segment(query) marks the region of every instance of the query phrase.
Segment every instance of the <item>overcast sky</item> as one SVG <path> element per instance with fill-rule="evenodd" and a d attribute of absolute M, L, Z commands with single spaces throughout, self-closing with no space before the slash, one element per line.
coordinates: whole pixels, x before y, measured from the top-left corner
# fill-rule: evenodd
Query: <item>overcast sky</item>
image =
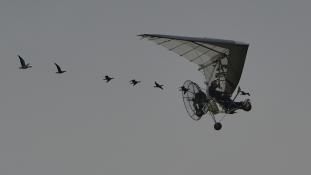
<path fill-rule="evenodd" d="M 188 175 L 250 175 L 277 174 L 281 175 L 310 174 L 311 150 L 311 118 L 307 111 L 310 109 L 310 79 L 311 1 L 305 0 L 289 1 L 285 0 L 143 0 L 52 0 L 0 0 L 0 174 L 7 175 Z M 136 35 L 145 33 L 166 34 L 199 37 L 207 37 L 242 41 L 250 44 L 239 86 L 252 94 L 253 111 L 249 112 L 242 111 L 224 119 L 222 131 L 214 131 L 212 119 L 206 116 L 197 123 L 189 118 L 184 108 L 180 92 L 176 89 L 186 80 L 190 79 L 202 86 L 204 78 L 195 65 L 157 45 L 146 40 L 142 40 Z M 18 53 L 34 66 L 28 70 L 20 70 L 17 55 Z M 55 74 L 54 61 L 68 71 L 61 75 Z M 116 77 L 108 85 L 103 81 L 101 76 L 106 74 Z M 165 91 L 152 88 L 155 80 L 165 85 Z M 128 81 L 133 78 L 143 81 L 136 87 L 131 87 Z"/>

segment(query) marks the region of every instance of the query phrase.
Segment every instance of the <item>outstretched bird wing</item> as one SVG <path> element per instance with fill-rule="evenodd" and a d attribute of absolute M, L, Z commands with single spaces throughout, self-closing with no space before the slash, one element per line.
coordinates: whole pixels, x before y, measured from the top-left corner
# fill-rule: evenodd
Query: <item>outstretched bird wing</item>
<path fill-rule="evenodd" d="M 58 72 L 62 72 L 62 71 L 59 65 L 55 63 L 54 63 L 57 68 Z"/>
<path fill-rule="evenodd" d="M 133 86 L 141 82 L 142 81 L 138 81 L 134 79 L 133 79 L 129 81 Z"/>
<path fill-rule="evenodd" d="M 183 86 L 181 86 L 180 89 L 181 92 L 182 90 L 183 94 L 186 94 L 189 90 L 189 89 Z"/>
<path fill-rule="evenodd" d="M 22 67 L 26 66 L 25 63 L 24 59 L 19 55 L 18 56 L 19 60 L 20 58 L 20 62 Z"/>
<path fill-rule="evenodd" d="M 155 81 L 154 84 L 155 82 L 155 87 L 162 89 L 163 89 L 163 85 L 161 85 Z"/>
<path fill-rule="evenodd" d="M 113 77 L 109 77 L 107 74 L 104 79 L 104 81 L 105 79 L 107 83 L 108 82 L 113 79 L 115 79 Z"/>
<path fill-rule="evenodd" d="M 250 93 L 244 91 L 243 92 L 239 86 L 238 88 L 238 92 L 242 93 L 240 94 L 242 95 L 246 95 L 250 96 Z"/>
<path fill-rule="evenodd" d="M 250 96 L 250 93 L 243 91 L 241 91 L 241 95 L 246 95 Z"/>

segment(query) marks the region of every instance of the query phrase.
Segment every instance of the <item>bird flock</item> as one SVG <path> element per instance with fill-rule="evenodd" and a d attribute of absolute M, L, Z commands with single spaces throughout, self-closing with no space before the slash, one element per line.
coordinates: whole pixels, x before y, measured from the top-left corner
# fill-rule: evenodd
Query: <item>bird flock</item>
<path fill-rule="evenodd" d="M 30 64 L 31 63 L 26 63 L 24 59 L 25 58 L 23 58 L 19 55 L 16 56 L 18 57 L 20 61 L 21 67 L 18 68 L 23 69 L 28 69 L 32 67 Z M 55 65 L 57 69 L 57 72 L 54 73 L 61 74 L 62 74 L 66 72 L 66 70 L 64 70 L 56 63 L 53 64 Z M 104 79 L 106 83 L 108 83 L 114 79 L 115 79 L 114 77 L 107 75 L 106 74 L 103 78 L 103 81 Z M 165 85 L 159 83 L 155 81 L 153 87 L 156 88 L 163 90 L 164 90 L 163 86 Z M 135 79 L 133 79 L 128 82 L 133 86 L 137 86 L 136 85 L 142 82 Z M 181 90 L 184 91 L 185 87 L 181 87 Z"/>

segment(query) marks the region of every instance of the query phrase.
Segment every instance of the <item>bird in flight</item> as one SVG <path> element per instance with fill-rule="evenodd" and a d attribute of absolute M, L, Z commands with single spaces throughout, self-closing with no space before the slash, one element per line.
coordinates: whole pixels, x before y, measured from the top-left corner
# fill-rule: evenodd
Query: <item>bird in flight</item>
<path fill-rule="evenodd" d="M 181 92 L 182 90 L 183 94 L 186 94 L 189 90 L 189 89 L 183 86 L 181 86 L 180 89 Z"/>
<path fill-rule="evenodd" d="M 242 94 L 240 95 L 246 95 L 250 96 L 250 93 L 243 91 L 242 91 L 240 87 L 238 87 L 238 91 Z"/>
<path fill-rule="evenodd" d="M 59 65 L 56 63 L 54 63 L 57 68 L 57 72 L 55 73 L 61 74 L 67 71 L 61 69 Z"/>
<path fill-rule="evenodd" d="M 114 78 L 107 75 L 104 76 L 106 77 L 102 80 L 104 80 L 108 83 L 109 82 L 113 79 L 114 79 Z"/>
<path fill-rule="evenodd" d="M 158 88 L 163 90 L 163 86 L 165 85 L 161 85 L 155 81 L 154 84 L 155 82 L 154 88 Z"/>
<path fill-rule="evenodd" d="M 33 67 L 29 64 L 31 63 L 28 63 L 26 64 L 23 58 L 19 55 L 18 56 L 19 60 L 20 58 L 20 63 L 21 65 L 20 69 L 27 69 Z"/>
<path fill-rule="evenodd" d="M 129 81 L 131 85 L 132 84 L 134 86 L 142 81 L 138 81 L 134 79 L 133 79 Z"/>

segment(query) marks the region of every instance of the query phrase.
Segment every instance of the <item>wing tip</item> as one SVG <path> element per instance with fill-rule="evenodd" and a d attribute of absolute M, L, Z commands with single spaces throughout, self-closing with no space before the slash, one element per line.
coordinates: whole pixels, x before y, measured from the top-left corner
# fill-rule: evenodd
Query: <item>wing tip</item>
<path fill-rule="evenodd" d="M 146 37 L 157 37 L 158 34 L 141 34 L 137 35 L 137 36 L 145 38 Z"/>
<path fill-rule="evenodd" d="M 138 37 L 145 38 L 149 36 L 148 34 L 141 34 L 137 35 Z"/>

